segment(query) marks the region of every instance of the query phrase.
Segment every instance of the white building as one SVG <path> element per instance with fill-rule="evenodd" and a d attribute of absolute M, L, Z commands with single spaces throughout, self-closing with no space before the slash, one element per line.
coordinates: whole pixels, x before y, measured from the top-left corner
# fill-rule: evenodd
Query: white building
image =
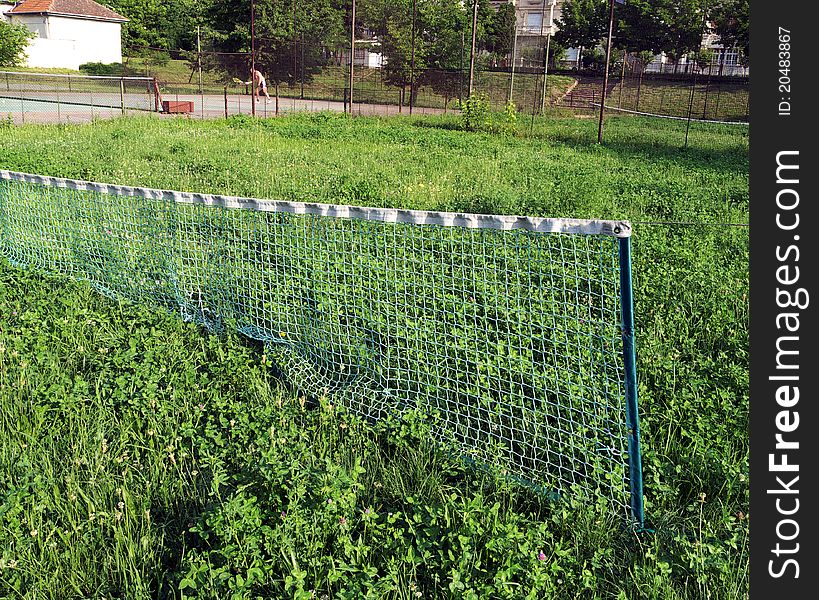
<path fill-rule="evenodd" d="M 92 62 L 109 63 L 122 62 L 121 25 L 129 20 L 92 0 L 24 0 L 13 5 L 6 2 L 0 5 L 1 17 L 12 23 L 23 24 L 37 36 L 30 41 L 26 54 L 26 66 L 33 67 L 78 69 L 81 64 Z"/>

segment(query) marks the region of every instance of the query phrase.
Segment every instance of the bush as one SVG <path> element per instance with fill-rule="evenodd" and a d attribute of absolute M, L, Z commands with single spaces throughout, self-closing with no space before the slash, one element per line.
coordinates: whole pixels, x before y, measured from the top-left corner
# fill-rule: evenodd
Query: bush
<path fill-rule="evenodd" d="M 515 105 L 512 101 L 507 102 L 502 112 L 492 112 L 488 99 L 485 95 L 473 95 L 460 103 L 462 127 L 468 131 L 481 131 L 490 133 L 515 134 L 517 126 L 517 113 Z"/>
<path fill-rule="evenodd" d="M 115 62 L 107 64 L 99 62 L 91 62 L 80 65 L 79 70 L 89 75 L 104 76 L 123 76 L 123 64 Z"/>
<path fill-rule="evenodd" d="M 583 68 L 587 70 L 596 71 L 601 73 L 605 71 L 605 53 L 599 49 L 595 48 L 587 50 L 583 53 L 582 60 Z"/>

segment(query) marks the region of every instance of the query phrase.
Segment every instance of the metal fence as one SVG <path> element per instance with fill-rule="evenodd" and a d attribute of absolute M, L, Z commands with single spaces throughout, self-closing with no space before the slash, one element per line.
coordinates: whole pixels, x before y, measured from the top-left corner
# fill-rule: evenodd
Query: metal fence
<path fill-rule="evenodd" d="M 40 122 L 83 122 L 95 119 L 135 113 L 158 112 L 161 108 L 156 81 L 152 77 L 71 75 L 0 71 L 0 115 L 4 114 L 15 123 Z"/>
<path fill-rule="evenodd" d="M 678 75 L 627 72 L 610 73 L 606 97 L 606 107 L 628 113 L 706 121 L 747 122 L 749 118 L 749 79 L 740 77 L 719 77 L 708 74 Z M 595 110 L 602 98 L 603 76 L 593 74 L 580 74 L 578 78 L 578 84 L 559 101 L 559 105 L 579 110 Z"/>
<path fill-rule="evenodd" d="M 172 53 L 162 61 L 127 61 L 122 76 L 49 75 L 36 73 L 0 72 L 0 113 L 16 123 L 39 122 L 80 122 L 132 113 L 159 112 L 201 118 L 215 118 L 241 114 L 268 117 L 291 112 L 328 110 L 359 115 L 446 114 L 459 109 L 459 102 L 468 96 L 468 71 L 420 69 L 399 82 L 383 68 L 355 67 L 351 91 L 348 66 L 336 65 L 330 56 L 323 67 L 279 81 L 269 75 L 266 90 L 253 101 L 251 86 L 241 81 L 248 77 L 248 54 L 203 53 L 193 60 L 185 53 Z M 654 74 L 624 70 L 610 74 L 606 106 L 623 112 L 710 121 L 747 122 L 749 110 L 748 78 L 704 74 L 682 75 Z M 602 97 L 602 75 L 562 70 L 545 73 L 544 68 L 477 69 L 472 92 L 484 96 L 495 111 L 511 101 L 520 113 L 537 114 L 552 106 L 581 112 L 594 110 Z"/>

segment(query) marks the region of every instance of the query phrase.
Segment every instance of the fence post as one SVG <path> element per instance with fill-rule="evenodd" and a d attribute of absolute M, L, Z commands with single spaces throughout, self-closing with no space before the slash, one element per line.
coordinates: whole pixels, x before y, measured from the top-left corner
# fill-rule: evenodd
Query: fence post
<path fill-rule="evenodd" d="M 125 115 L 125 106 L 124 93 L 125 95 L 124 86 L 124 81 L 122 77 L 121 77 L 119 81 L 120 93 L 121 111 L 122 115 Z"/>
<path fill-rule="evenodd" d="M 643 487 L 640 442 L 640 432 L 638 406 L 638 394 L 636 372 L 636 362 L 631 261 L 631 237 L 619 238 L 620 286 L 623 348 L 624 362 L 624 374 L 626 398 L 626 417 L 628 433 L 628 452 L 630 495 L 630 504 L 632 515 L 639 529 L 644 527 Z"/>
<path fill-rule="evenodd" d="M 693 107 L 693 103 L 697 80 L 697 74 L 695 71 L 690 94 L 689 99 L 688 113 L 686 125 L 685 142 L 684 147 L 688 148 L 687 147 L 691 120 Z"/>
<path fill-rule="evenodd" d="M 226 120 L 228 117 L 228 102 L 227 87 L 225 84 L 224 89 L 224 113 Z"/>

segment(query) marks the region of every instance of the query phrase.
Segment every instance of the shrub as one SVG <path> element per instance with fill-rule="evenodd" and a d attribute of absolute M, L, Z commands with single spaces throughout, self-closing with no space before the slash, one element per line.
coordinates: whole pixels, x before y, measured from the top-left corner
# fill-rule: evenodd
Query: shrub
<path fill-rule="evenodd" d="M 119 76 L 123 75 L 123 64 L 116 62 L 107 64 L 99 62 L 91 62 L 80 65 L 79 70 L 89 75 L 104 76 Z"/>
<path fill-rule="evenodd" d="M 470 131 L 479 131 L 491 133 L 514 134 L 517 127 L 517 111 L 515 105 L 512 101 L 507 102 L 502 112 L 492 112 L 488 99 L 484 94 L 479 96 L 474 94 L 458 105 L 461 112 L 461 120 L 463 129 Z"/>

